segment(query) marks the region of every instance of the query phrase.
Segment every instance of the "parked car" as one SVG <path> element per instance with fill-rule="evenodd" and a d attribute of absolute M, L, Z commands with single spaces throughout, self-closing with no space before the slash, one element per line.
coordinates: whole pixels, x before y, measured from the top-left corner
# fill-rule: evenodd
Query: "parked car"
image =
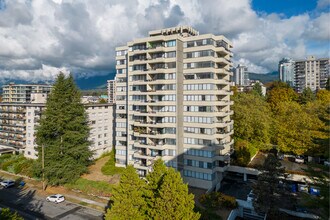
<path fill-rule="evenodd" d="M 303 164 L 304 162 L 304 157 L 300 156 L 296 156 L 295 158 L 295 162 L 298 163 Z"/>
<path fill-rule="evenodd" d="M 51 195 L 46 198 L 46 201 L 51 202 L 53 202 L 57 204 L 58 203 L 65 201 L 65 197 L 63 195 L 59 194 L 54 194 L 56 195 Z"/>
<path fill-rule="evenodd" d="M 5 187 L 3 188 L 8 188 L 14 186 L 15 184 L 16 183 L 12 180 L 5 180 L 1 182 L 0 181 L 1 186 Z"/>

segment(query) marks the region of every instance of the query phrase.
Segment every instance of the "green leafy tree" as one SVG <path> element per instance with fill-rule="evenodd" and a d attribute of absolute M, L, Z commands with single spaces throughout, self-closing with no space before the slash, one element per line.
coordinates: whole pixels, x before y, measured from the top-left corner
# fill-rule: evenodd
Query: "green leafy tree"
<path fill-rule="evenodd" d="M 302 104 L 306 104 L 306 103 L 314 101 L 316 99 L 315 95 L 312 90 L 308 87 L 306 88 L 305 88 L 299 98 L 299 102 Z"/>
<path fill-rule="evenodd" d="M 108 102 L 104 99 L 102 97 L 99 101 L 100 104 L 106 104 Z"/>
<path fill-rule="evenodd" d="M 277 106 L 282 102 L 289 102 L 296 101 L 298 100 L 298 96 L 297 94 L 292 88 L 288 87 L 275 87 L 267 92 L 267 100 L 273 110 L 276 110 Z"/>
<path fill-rule="evenodd" d="M 139 177 L 135 170 L 132 166 L 128 166 L 121 177 L 120 183 L 118 187 L 114 188 L 113 196 L 111 197 L 111 201 L 113 202 L 111 206 L 108 210 L 106 214 L 105 219 L 118 220 L 137 219 L 135 220 L 146 219 L 146 202 L 144 198 L 144 194 L 146 189 L 146 182 L 139 178 Z"/>
<path fill-rule="evenodd" d="M 161 183 L 155 195 L 154 202 L 151 208 L 150 217 L 153 219 L 172 219 L 191 220 L 200 218 L 200 214 L 194 212 L 194 195 L 188 193 L 188 188 L 187 184 L 184 184 L 182 179 L 180 173 L 175 171 L 173 168 L 169 168 L 162 178 Z"/>
<path fill-rule="evenodd" d="M 278 186 L 279 186 L 280 177 L 284 175 L 284 169 L 281 168 L 281 164 L 275 155 L 271 153 L 269 153 L 261 169 L 262 173 L 258 175 L 258 179 L 257 183 L 253 187 L 253 192 L 256 196 L 253 202 L 254 209 L 259 212 L 263 212 L 267 213 L 272 216 L 276 215 L 278 209 L 280 204 L 280 198 L 279 196 L 281 193 Z"/>
<path fill-rule="evenodd" d="M 3 220 L 22 220 L 24 219 L 15 212 L 10 211 L 10 209 L 8 208 L 2 208 L 0 212 L 0 219 Z"/>
<path fill-rule="evenodd" d="M 272 120 L 272 114 L 266 101 L 259 96 L 252 94 L 240 93 L 233 99 L 234 103 L 233 107 L 234 113 L 233 120 L 234 118 L 234 136 L 235 140 L 241 139 L 246 140 L 250 142 L 257 142 L 264 143 L 268 144 L 270 140 L 270 136 Z"/>
<path fill-rule="evenodd" d="M 252 89 L 252 93 L 253 93 L 262 97 L 263 96 L 262 89 L 262 88 L 259 82 L 255 83 L 255 84 Z"/>
<path fill-rule="evenodd" d="M 39 160 L 41 160 L 41 147 L 43 144 L 45 151 L 45 167 L 44 172 L 46 178 L 50 184 L 55 185 L 72 182 L 79 178 L 81 174 L 87 172 L 87 167 L 91 162 L 92 153 L 89 149 L 90 142 L 88 141 L 89 133 L 88 119 L 83 105 L 80 100 L 80 93 L 75 84 L 72 75 L 66 78 L 64 74 L 60 73 L 57 78 L 53 88 L 47 100 L 46 108 L 40 121 L 40 125 L 37 129 L 36 138 L 37 136 L 37 143 L 39 146 Z"/>
<path fill-rule="evenodd" d="M 273 142 L 277 145 L 282 152 L 292 152 L 296 154 L 301 155 L 308 151 L 316 146 L 314 142 L 313 142 L 315 138 L 323 138 L 323 134 L 320 131 L 324 125 L 320 119 L 314 115 L 309 114 L 304 107 L 295 102 L 280 102 L 277 107 L 277 110 L 275 116 L 275 129 L 273 138 Z"/>

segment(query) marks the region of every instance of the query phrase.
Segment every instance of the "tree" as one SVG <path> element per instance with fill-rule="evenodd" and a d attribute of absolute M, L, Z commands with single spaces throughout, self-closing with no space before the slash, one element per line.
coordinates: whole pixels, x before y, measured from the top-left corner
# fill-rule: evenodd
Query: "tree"
<path fill-rule="evenodd" d="M 252 93 L 253 93 L 260 96 L 261 97 L 263 97 L 262 88 L 259 82 L 255 83 L 255 84 L 252 89 Z"/>
<path fill-rule="evenodd" d="M 179 172 L 176 172 L 173 168 L 169 168 L 162 178 L 161 183 L 155 195 L 154 202 L 151 207 L 150 216 L 153 219 L 174 219 L 191 220 L 200 218 L 200 214 L 194 212 L 194 196 L 188 193 L 188 188 L 187 184 L 184 184 Z"/>
<path fill-rule="evenodd" d="M 270 140 L 270 133 L 272 118 L 272 114 L 266 101 L 259 96 L 252 94 L 240 93 L 233 99 L 234 103 L 233 107 L 234 113 L 233 120 L 234 118 L 234 129 L 235 131 L 234 136 L 235 140 L 241 139 L 246 140 L 250 142 L 257 142 L 264 143 L 268 144 Z"/>
<path fill-rule="evenodd" d="M 18 212 L 11 212 L 9 208 L 2 208 L 0 211 L 0 219 L 3 220 L 23 220 L 23 218 L 16 213 Z"/>
<path fill-rule="evenodd" d="M 261 169 L 261 174 L 258 175 L 258 179 L 257 183 L 253 187 L 253 192 L 256 196 L 253 202 L 253 205 L 257 212 L 263 212 L 267 213 L 272 216 L 276 214 L 280 204 L 279 197 L 280 192 L 278 187 L 279 185 L 280 177 L 284 175 L 284 170 L 281 165 L 275 154 L 269 153 Z"/>
<path fill-rule="evenodd" d="M 106 219 L 183 219 L 198 219 L 200 214 L 194 212 L 194 196 L 188 193 L 188 188 L 187 184 L 184 184 L 179 172 L 177 172 L 172 168 L 169 169 L 165 166 L 163 161 L 160 159 L 154 162 L 153 171 L 146 176 L 147 181 L 141 180 L 136 173 L 135 169 L 131 166 L 126 169 L 121 179 L 119 186 L 114 189 L 113 195 L 111 198 L 112 204 L 106 215 Z"/>
<path fill-rule="evenodd" d="M 320 131 L 324 125 L 315 115 L 309 114 L 306 110 L 306 108 L 301 106 L 295 102 L 280 102 L 277 107 L 277 110 L 275 116 L 275 128 L 273 138 L 273 143 L 279 146 L 279 149 L 283 152 L 291 152 L 298 155 L 302 155 L 309 150 L 315 147 L 314 139 L 318 137 L 323 138 L 323 134 Z"/>
<path fill-rule="evenodd" d="M 312 90 L 308 87 L 306 88 L 305 88 L 299 98 L 299 102 L 302 104 L 306 104 L 306 103 L 314 101 L 316 99 L 315 95 Z"/>
<path fill-rule="evenodd" d="M 113 196 L 111 197 L 112 205 L 108 210 L 106 214 L 105 219 L 123 220 L 132 219 L 146 219 L 146 203 L 144 199 L 144 195 L 146 187 L 146 183 L 141 179 L 139 177 L 135 170 L 132 166 L 128 166 L 121 177 L 120 183 L 118 187 L 114 188 Z"/>
<path fill-rule="evenodd" d="M 99 101 L 100 104 L 106 104 L 108 102 L 103 98 L 102 97 Z"/>
<path fill-rule="evenodd" d="M 87 172 L 87 167 L 91 162 L 92 153 L 89 149 L 90 142 L 88 141 L 89 133 L 88 119 L 83 105 L 80 100 L 80 93 L 75 84 L 72 75 L 66 78 L 64 74 L 60 73 L 55 82 L 52 90 L 47 100 L 46 108 L 40 121 L 40 125 L 37 129 L 36 135 L 39 148 L 39 152 L 41 152 L 41 146 L 45 145 L 45 170 L 44 168 L 45 177 L 50 184 L 57 185 L 72 182 L 79 178 L 81 174 Z M 41 153 L 39 153 L 39 160 L 41 160 Z"/>
<path fill-rule="evenodd" d="M 329 76 L 326 82 L 326 90 L 329 91 L 330 91 L 330 78 Z"/>
<path fill-rule="evenodd" d="M 275 87 L 267 92 L 267 102 L 270 104 L 271 108 L 271 109 L 276 110 L 277 106 L 282 102 L 289 102 L 296 101 L 298 98 L 298 96 L 295 91 L 291 88 L 283 87 Z"/>

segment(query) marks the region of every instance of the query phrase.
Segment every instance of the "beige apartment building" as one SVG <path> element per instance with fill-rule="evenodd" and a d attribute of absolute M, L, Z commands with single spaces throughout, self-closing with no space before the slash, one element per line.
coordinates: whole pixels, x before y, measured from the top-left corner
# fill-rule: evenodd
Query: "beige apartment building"
<path fill-rule="evenodd" d="M 39 121 L 43 111 L 46 107 L 45 102 L 37 102 L 41 100 L 36 98 L 36 102 L 26 103 L 0 103 L 0 149 L 11 149 L 14 151 L 24 154 L 25 157 L 34 159 L 38 158 L 38 154 L 35 136 L 36 129 L 39 124 Z M 96 104 L 85 104 L 85 109 L 88 114 L 91 131 L 89 139 L 92 143 L 90 147 L 93 153 L 93 157 L 96 158 L 100 157 L 105 152 L 111 151 L 113 144 L 113 104 Z"/>
<path fill-rule="evenodd" d="M 330 59 L 328 58 L 323 58 L 317 59 L 313 56 L 309 56 L 304 60 L 299 60 L 295 61 L 295 88 L 298 93 L 302 93 L 305 88 L 309 88 L 313 91 L 316 91 L 320 89 L 324 89 L 326 87 L 326 83 L 328 79 L 330 76 Z"/>
<path fill-rule="evenodd" d="M 230 116 L 234 113 L 230 107 L 233 103 L 230 99 L 231 94 L 230 86 L 232 47 L 231 42 L 223 36 L 216 36 L 212 34 L 205 34 L 201 35 L 191 27 L 183 26 L 172 28 L 150 31 L 148 37 L 134 40 L 121 47 L 116 48 L 116 129 L 116 166 L 122 166 L 133 165 L 141 176 L 145 176 L 156 159 L 162 158 L 168 166 L 173 167 L 180 172 L 185 182 L 192 186 L 207 189 L 219 188 L 225 172 L 228 168 L 233 147 L 233 141 L 231 137 L 233 133 L 233 121 Z"/>
<path fill-rule="evenodd" d="M 11 103 L 27 103 L 32 102 L 31 98 L 31 94 L 38 94 L 38 93 L 42 94 L 46 94 L 50 93 L 52 87 L 51 85 L 41 84 L 17 84 L 11 83 L 2 87 L 3 92 L 2 95 L 2 102 Z"/>

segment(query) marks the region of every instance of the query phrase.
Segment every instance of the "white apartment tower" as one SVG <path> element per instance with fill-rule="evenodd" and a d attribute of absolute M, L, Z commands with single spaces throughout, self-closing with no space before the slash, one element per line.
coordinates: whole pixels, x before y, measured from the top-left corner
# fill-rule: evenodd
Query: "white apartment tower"
<path fill-rule="evenodd" d="M 46 94 L 50 93 L 52 87 L 51 85 L 41 84 L 19 84 L 9 83 L 11 84 L 5 85 L 2 88 L 3 92 L 2 96 L 3 102 L 10 103 L 28 103 L 32 101 L 31 98 L 31 94 L 35 93 L 36 94 L 40 93 L 41 94 Z"/>
<path fill-rule="evenodd" d="M 240 64 L 237 64 L 239 65 L 235 68 L 235 72 L 234 79 L 235 85 L 240 86 L 248 86 L 249 84 L 249 78 L 248 69 L 247 67 Z"/>
<path fill-rule="evenodd" d="M 294 86 L 295 84 L 295 63 L 292 59 L 288 58 L 283 58 L 279 63 L 278 67 L 279 77 L 280 81 L 287 83 L 291 86 Z"/>
<path fill-rule="evenodd" d="M 295 87 L 297 92 L 299 93 L 303 92 L 304 89 L 308 87 L 313 91 L 316 91 L 320 89 L 324 89 L 326 85 L 326 82 L 330 76 L 330 67 L 329 69 L 330 60 L 329 58 L 325 58 L 317 59 L 313 56 L 309 56 L 306 60 L 301 60 L 295 61 Z"/>
<path fill-rule="evenodd" d="M 190 27 L 179 27 L 150 31 L 148 37 L 134 40 L 121 47 L 116 48 L 116 125 L 116 166 L 122 166 L 133 165 L 141 176 L 145 176 L 156 159 L 161 158 L 166 164 L 178 170 L 189 185 L 207 189 L 218 188 L 225 172 L 229 165 L 233 142 L 231 136 L 233 132 L 233 124 L 230 97 L 232 93 L 230 89 L 232 46 L 231 42 L 223 36 L 216 36 L 212 34 L 200 34 Z"/>
<path fill-rule="evenodd" d="M 107 80 L 107 85 L 108 99 L 108 103 L 115 103 L 115 95 L 116 97 L 115 89 L 115 85 L 116 79 L 112 80 Z"/>

